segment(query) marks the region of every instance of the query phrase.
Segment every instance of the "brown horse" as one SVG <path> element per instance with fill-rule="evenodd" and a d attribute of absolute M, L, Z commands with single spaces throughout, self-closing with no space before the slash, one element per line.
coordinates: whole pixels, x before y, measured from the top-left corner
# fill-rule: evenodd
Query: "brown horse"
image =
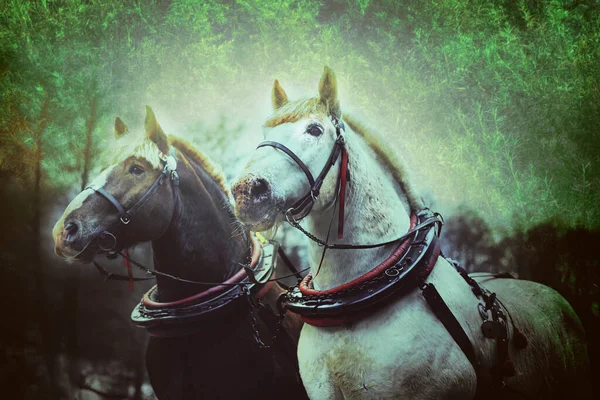
<path fill-rule="evenodd" d="M 148 106 L 145 125 L 146 134 L 142 139 L 128 133 L 126 125 L 117 117 L 115 125 L 116 146 L 112 150 L 114 164 L 103 171 L 86 189 L 74 198 L 53 229 L 56 254 L 70 261 L 89 262 L 98 254 L 119 251 L 141 242 L 152 241 L 155 270 L 181 279 L 172 279 L 164 275 L 157 276 L 157 285 L 144 298 L 142 304 L 152 310 L 177 313 L 203 305 L 198 300 L 229 298 L 234 307 L 223 307 L 228 313 L 205 312 L 201 318 L 193 319 L 166 335 L 157 334 L 150 338 L 146 355 L 147 368 L 153 388 L 160 399 L 236 398 L 249 397 L 279 398 L 283 397 L 304 398 L 305 394 L 296 372 L 294 355 L 277 346 L 267 349 L 258 346 L 253 335 L 257 332 L 264 334 L 267 330 L 253 322 L 254 316 L 250 314 L 248 291 L 242 289 L 247 281 L 242 266 L 255 263 L 260 253 L 249 232 L 235 218 L 223 179 L 209 160 L 180 139 L 167 137 Z M 274 285 L 261 289 L 264 301 L 273 303 L 281 289 Z M 209 287 L 181 281 L 230 282 L 231 286 L 215 285 Z M 295 345 L 299 334 L 298 325 L 290 340 Z M 293 323 L 285 326 L 294 332 Z"/>

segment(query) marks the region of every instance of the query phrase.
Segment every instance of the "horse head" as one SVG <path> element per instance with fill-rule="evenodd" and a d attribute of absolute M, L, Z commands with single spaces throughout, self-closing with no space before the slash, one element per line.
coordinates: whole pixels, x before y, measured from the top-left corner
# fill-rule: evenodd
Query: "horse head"
<path fill-rule="evenodd" d="M 169 147 L 166 135 L 158 123 L 151 107 L 146 107 L 145 135 L 140 138 L 128 132 L 128 128 L 120 118 L 116 118 L 114 131 L 117 145 L 112 154 L 112 165 L 106 168 L 80 193 L 71 202 L 53 228 L 56 254 L 69 261 L 90 262 L 97 254 L 120 250 L 141 242 L 155 240 L 163 234 L 171 222 L 174 207 L 173 190 L 176 163 L 175 158 L 168 156 Z"/>
<path fill-rule="evenodd" d="M 335 165 L 339 164 L 339 157 L 331 151 L 341 142 L 339 124 L 341 113 L 337 91 L 337 82 L 334 72 L 326 66 L 318 87 L 318 96 L 296 101 L 290 101 L 281 85 L 275 80 L 272 93 L 272 103 L 274 111 L 263 126 L 264 141 L 248 162 L 242 175 L 232 189 L 235 200 L 237 216 L 254 231 L 266 230 L 282 220 L 291 210 L 306 215 L 311 209 L 318 210 L 326 209 L 334 203 L 339 170 Z M 311 205 L 299 208 L 299 203 L 304 195 L 307 199 L 306 203 Z M 322 182 L 314 183 L 322 177 Z"/>

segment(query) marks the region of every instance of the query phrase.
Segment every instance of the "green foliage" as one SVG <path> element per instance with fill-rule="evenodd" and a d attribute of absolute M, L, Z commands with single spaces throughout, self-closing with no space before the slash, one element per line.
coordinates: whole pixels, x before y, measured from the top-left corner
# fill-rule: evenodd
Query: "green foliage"
<path fill-rule="evenodd" d="M 497 226 L 526 228 L 558 216 L 572 225 L 600 226 L 599 114 L 600 110 L 600 11 L 594 2 L 479 0 L 464 1 L 442 0 L 420 2 L 347 0 L 320 1 L 192 0 L 119 2 L 62 0 L 38 2 L 20 0 L 4 3 L 1 7 L 0 54 L 0 124 L 1 130 L 0 170 L 17 170 L 26 180 L 30 176 L 34 137 L 44 100 L 48 98 L 50 121 L 43 133 L 44 169 L 47 187 L 62 190 L 80 180 L 87 122 L 94 97 L 98 105 L 92 144 L 95 154 L 111 134 L 113 117 L 120 115 L 135 130 L 140 128 L 144 104 L 152 104 L 168 132 L 185 132 L 194 142 L 209 148 L 214 158 L 223 161 L 228 174 L 258 138 L 260 122 L 267 116 L 271 81 L 277 77 L 292 97 L 314 93 L 323 64 L 331 66 L 339 76 L 342 106 L 363 114 L 366 121 L 381 129 L 413 170 L 416 180 L 433 189 L 441 204 L 468 203 Z M 245 145 L 235 155 L 218 153 L 234 141 Z"/>

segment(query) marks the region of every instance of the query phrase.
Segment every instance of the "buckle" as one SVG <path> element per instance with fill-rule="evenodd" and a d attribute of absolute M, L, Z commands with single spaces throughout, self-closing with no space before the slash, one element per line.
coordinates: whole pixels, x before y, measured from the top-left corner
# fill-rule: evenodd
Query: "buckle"
<path fill-rule="evenodd" d="M 316 202 L 320 192 L 319 190 L 311 189 L 310 192 L 311 197 L 314 203 L 315 202 Z"/>
<path fill-rule="evenodd" d="M 284 214 L 286 218 L 287 222 L 293 225 L 298 223 L 298 222 L 295 218 L 292 213 L 293 209 L 291 206 Z"/>
<path fill-rule="evenodd" d="M 177 186 L 179 185 L 179 175 L 176 170 L 172 170 L 170 174 L 170 178 L 174 185 Z"/>
<path fill-rule="evenodd" d="M 130 219 L 129 215 L 126 214 L 122 216 L 121 215 L 120 219 L 122 223 L 126 225 L 130 223 L 131 221 L 131 217 Z"/>

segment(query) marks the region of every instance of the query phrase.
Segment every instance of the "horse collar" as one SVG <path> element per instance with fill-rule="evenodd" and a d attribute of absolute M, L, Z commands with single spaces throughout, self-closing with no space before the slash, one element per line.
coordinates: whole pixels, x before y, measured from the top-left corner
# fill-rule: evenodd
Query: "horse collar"
<path fill-rule="evenodd" d="M 437 219 L 440 223 L 425 224 L 425 229 L 413 229 L 432 219 L 440 218 L 426 208 L 411 217 L 411 228 L 412 234 L 403 240 L 391 256 L 366 274 L 343 285 L 327 290 L 315 290 L 311 285 L 312 275 L 307 275 L 299 284 L 283 295 L 282 304 L 287 310 L 300 315 L 305 322 L 311 325 L 323 327 L 345 325 L 362 318 L 379 308 L 416 288 L 421 287 L 433 268 L 440 253 L 439 237 L 441 220 Z"/>
<path fill-rule="evenodd" d="M 269 281 L 274 272 L 275 246 L 271 243 L 262 245 L 252 236 L 252 257 L 249 269 L 243 268 L 221 285 L 218 285 L 186 298 L 170 302 L 160 302 L 156 300 L 157 294 L 157 286 L 153 286 L 143 297 L 141 301 L 132 311 L 131 318 L 136 325 L 146 328 L 151 336 L 162 337 L 173 337 L 189 335 L 197 332 L 205 328 L 199 321 L 213 320 L 243 307 L 247 296 L 253 296 L 260 299 L 268 290 L 273 281 Z M 248 270 L 252 271 L 251 279 L 248 274 Z"/>

